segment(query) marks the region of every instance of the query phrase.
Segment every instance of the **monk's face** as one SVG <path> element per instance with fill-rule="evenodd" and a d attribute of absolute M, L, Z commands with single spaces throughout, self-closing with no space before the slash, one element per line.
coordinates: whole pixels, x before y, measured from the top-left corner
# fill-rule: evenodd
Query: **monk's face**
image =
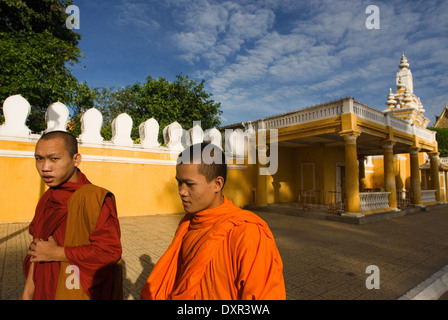
<path fill-rule="evenodd" d="M 35 151 L 36 167 L 43 181 L 50 187 L 56 187 L 66 182 L 77 182 L 77 171 L 76 166 L 80 164 L 81 157 L 78 153 L 72 157 L 66 147 L 63 139 L 59 138 L 53 138 L 55 139 L 43 140 L 39 140 L 36 146 Z"/>
<path fill-rule="evenodd" d="M 221 177 L 216 178 L 209 182 L 207 182 L 206 177 L 199 173 L 199 164 L 181 164 L 176 166 L 176 179 L 178 182 L 178 189 L 182 202 L 182 204 L 186 213 L 196 213 L 205 210 L 214 208 L 218 206 L 222 203 L 222 197 L 221 190 L 223 185 L 223 181 Z"/>

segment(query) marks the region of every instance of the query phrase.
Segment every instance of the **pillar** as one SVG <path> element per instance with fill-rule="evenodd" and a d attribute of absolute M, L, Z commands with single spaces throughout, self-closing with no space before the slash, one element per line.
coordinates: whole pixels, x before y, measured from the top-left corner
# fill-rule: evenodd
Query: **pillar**
<path fill-rule="evenodd" d="M 259 173 L 259 169 L 260 163 L 257 167 L 258 174 L 257 177 L 256 199 L 256 205 L 265 206 L 267 205 L 267 175 L 260 175 Z"/>
<path fill-rule="evenodd" d="M 393 148 L 394 142 L 389 140 L 382 145 L 384 154 L 384 170 L 385 190 L 390 193 L 388 197 L 389 205 L 390 208 L 397 209 L 397 198 L 396 191 L 394 163 Z"/>
<path fill-rule="evenodd" d="M 364 192 L 366 187 L 365 167 L 365 161 L 366 157 L 364 156 L 359 156 L 358 160 L 359 166 L 359 188 L 360 192 Z"/>
<path fill-rule="evenodd" d="M 413 205 L 419 206 L 423 206 L 422 200 L 421 183 L 419 163 L 418 159 L 419 153 L 419 148 L 412 148 L 410 151 L 410 171 L 411 178 L 410 176 L 411 188 L 411 200 Z"/>
<path fill-rule="evenodd" d="M 359 182 L 359 173 L 358 164 L 357 149 L 356 140 L 359 135 L 355 134 L 347 134 L 343 135 L 345 142 L 345 170 L 346 198 L 345 211 L 351 213 L 358 213 L 360 209 Z"/>
<path fill-rule="evenodd" d="M 436 191 L 435 196 L 436 194 L 436 200 L 439 204 L 441 201 L 440 183 L 439 178 L 439 153 L 437 152 L 430 152 L 428 154 L 430 158 L 430 169 L 431 185 L 431 189 Z"/>
<path fill-rule="evenodd" d="M 263 206 L 267 206 L 267 187 L 268 183 L 267 180 L 269 176 L 263 173 L 262 168 L 265 168 L 267 161 L 266 162 L 267 152 L 266 137 L 262 134 L 265 132 L 259 132 L 257 136 L 257 152 L 258 160 L 256 163 L 256 205 Z"/>

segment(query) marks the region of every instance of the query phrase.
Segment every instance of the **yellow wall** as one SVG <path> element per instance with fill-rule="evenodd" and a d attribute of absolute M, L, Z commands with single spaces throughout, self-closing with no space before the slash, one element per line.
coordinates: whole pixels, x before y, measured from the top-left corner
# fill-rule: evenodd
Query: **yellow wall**
<path fill-rule="evenodd" d="M 177 192 L 177 183 L 175 179 L 175 163 L 177 152 L 172 153 L 165 151 L 152 151 L 137 148 L 91 147 L 80 145 L 79 150 L 83 157 L 80 168 L 87 176 L 90 181 L 111 191 L 116 197 L 119 216 L 129 216 L 179 213 L 184 212 Z M 278 171 L 272 176 L 266 177 L 267 203 L 281 203 L 298 201 L 300 191 L 305 188 L 320 191 L 335 191 L 336 179 L 336 165 L 345 163 L 344 147 L 304 147 L 300 148 L 278 147 Z M 0 140 L 0 222 L 13 222 L 30 221 L 34 214 L 36 204 L 46 189 L 35 168 L 34 153 L 35 141 L 28 140 L 18 141 Z M 228 168 L 227 180 L 223 193 L 236 204 L 241 207 L 255 203 L 254 199 L 257 193 L 257 180 L 259 176 L 257 165 L 247 164 L 230 164 Z M 373 158 L 373 168 L 366 166 L 366 171 L 374 171 L 366 174 L 366 189 L 384 188 L 384 164 L 382 158 Z M 410 190 L 410 167 L 408 154 L 402 154 L 403 159 L 395 159 L 395 165 L 397 190 L 405 189 Z M 419 158 L 420 165 L 424 163 L 424 157 L 422 153 Z M 422 189 L 427 184 L 423 180 Z"/>
<path fill-rule="evenodd" d="M 267 203 L 279 203 L 294 202 L 298 201 L 300 192 L 304 190 L 331 191 L 335 191 L 336 174 L 335 173 L 336 163 L 344 163 L 344 149 L 337 147 L 332 148 L 318 147 L 307 147 L 297 148 L 279 147 L 278 156 L 279 165 L 277 173 L 267 178 Z"/>
<path fill-rule="evenodd" d="M 295 173 L 294 158 L 291 156 L 295 150 L 291 148 L 279 147 L 278 152 L 278 167 L 277 172 L 273 175 L 268 177 L 267 190 L 267 203 L 279 203 L 292 202 L 297 200 Z"/>
<path fill-rule="evenodd" d="M 159 152 L 150 152 L 139 149 L 96 148 L 80 146 L 79 150 L 83 158 L 79 167 L 91 182 L 107 189 L 115 195 L 119 216 L 128 216 L 179 213 L 183 212 L 177 189 L 177 183 L 175 179 L 175 164 L 168 162 L 177 159 L 177 153 Z M 47 188 L 40 178 L 35 167 L 34 152 L 35 142 L 12 141 L 0 140 L 0 223 L 31 221 L 38 201 Z M 237 205 L 243 207 L 251 202 L 252 165 L 229 165 L 226 185 L 223 193 Z M 129 159 L 133 162 L 139 161 L 144 163 L 130 163 L 125 160 Z M 95 161 L 99 157 L 104 161 Z"/>

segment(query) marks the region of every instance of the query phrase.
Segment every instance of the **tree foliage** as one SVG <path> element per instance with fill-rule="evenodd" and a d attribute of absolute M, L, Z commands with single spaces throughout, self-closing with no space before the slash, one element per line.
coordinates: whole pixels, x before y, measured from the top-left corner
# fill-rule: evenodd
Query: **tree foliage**
<path fill-rule="evenodd" d="M 65 21 L 68 16 L 65 12 L 65 8 L 73 2 L 65 0 L 0 0 L 0 95 L 1 103 L 9 96 L 13 94 L 21 94 L 30 102 L 32 109 L 26 125 L 34 132 L 39 132 L 45 129 L 45 111 L 48 105 L 58 100 L 67 103 L 73 102 L 78 84 L 69 67 L 78 62 L 82 55 L 81 50 L 77 47 L 80 35 L 66 28 Z"/>
<path fill-rule="evenodd" d="M 146 83 L 141 84 L 137 83 L 117 90 L 106 88 L 85 90 L 79 98 L 85 97 L 80 106 L 94 106 L 103 114 L 103 126 L 101 134 L 108 141 L 112 135 L 111 123 L 114 118 L 123 113 L 130 115 L 133 121 L 131 136 L 137 142 L 139 138 L 139 125 L 150 118 L 155 118 L 159 124 L 159 141 L 163 141 L 162 132 L 163 128 L 176 120 L 184 129 L 190 129 L 195 121 L 200 121 L 203 129 L 220 126 L 220 104 L 211 99 L 212 95 L 204 91 L 205 80 L 199 82 L 181 74 L 178 74 L 175 81 L 170 82 L 160 76 L 157 80 L 148 75 Z M 78 135 L 80 131 L 79 117 L 74 118 L 70 125 L 72 134 Z M 75 114 L 81 115 L 88 108 L 78 108 Z"/>
<path fill-rule="evenodd" d="M 83 55 L 78 46 L 80 35 L 66 27 L 65 23 L 68 16 L 65 12 L 66 7 L 73 4 L 73 0 L 0 0 L 0 104 L 12 94 L 20 94 L 30 102 L 32 110 L 26 125 L 36 134 L 46 129 L 45 111 L 52 102 L 60 101 L 68 105 L 72 112 L 72 119 L 69 123 L 68 130 L 77 136 L 81 133 L 81 117 L 88 108 L 96 107 L 103 115 L 102 135 L 107 141 L 112 137 L 111 121 L 121 113 L 127 112 L 133 120 L 132 138 L 137 141 L 139 137 L 138 125 L 153 116 L 160 124 L 159 140 L 161 141 L 163 127 L 177 120 L 185 130 L 193 127 L 193 121 L 200 121 L 203 128 L 217 127 L 220 123 L 220 104 L 211 99 L 211 95 L 204 91 L 204 80 L 197 82 L 181 74 L 177 76 L 175 81 L 170 82 L 163 78 L 153 79 L 150 75 L 143 84 L 139 83 L 115 90 L 111 88 L 92 88 L 86 83 L 77 82 L 70 69 Z M 5 118 L 0 112 L 0 125 Z"/>
<path fill-rule="evenodd" d="M 440 153 L 440 157 L 448 157 L 448 128 L 440 128 L 428 127 L 429 130 L 436 131 L 436 138 L 438 145 L 438 150 Z"/>
<path fill-rule="evenodd" d="M 186 76 L 179 74 L 174 82 L 168 82 L 165 78 L 153 79 L 150 75 L 147 79 L 147 82 L 142 85 L 139 95 L 135 117 L 140 123 L 151 117 L 155 118 L 158 122 L 161 130 L 175 120 L 185 129 L 193 128 L 193 121 L 200 121 L 203 129 L 220 126 L 220 104 L 211 99 L 212 95 L 205 92 L 204 87 L 205 80 L 198 82 L 190 79 Z"/>

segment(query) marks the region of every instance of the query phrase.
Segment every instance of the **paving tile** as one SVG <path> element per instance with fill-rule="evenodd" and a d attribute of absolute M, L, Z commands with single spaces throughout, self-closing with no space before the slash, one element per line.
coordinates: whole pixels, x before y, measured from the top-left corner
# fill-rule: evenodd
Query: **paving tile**
<path fill-rule="evenodd" d="M 266 212 L 255 212 L 267 221 L 272 230 L 283 261 L 287 300 L 394 300 L 405 294 L 448 264 L 448 206 L 443 206 L 429 211 L 362 225 L 355 225 L 334 221 L 320 220 Z M 176 214 L 135 217 L 120 217 L 122 238 L 124 269 L 124 298 L 130 300 L 140 300 L 140 292 L 154 265 L 165 251 L 172 239 L 182 215 Z M 27 230 L 28 223 L 0 224 L 0 300 L 20 299 L 24 281 L 22 263 L 31 240 Z M 377 265 L 379 269 L 380 289 L 369 289 L 365 286 L 368 275 L 365 268 L 370 265 Z"/>

